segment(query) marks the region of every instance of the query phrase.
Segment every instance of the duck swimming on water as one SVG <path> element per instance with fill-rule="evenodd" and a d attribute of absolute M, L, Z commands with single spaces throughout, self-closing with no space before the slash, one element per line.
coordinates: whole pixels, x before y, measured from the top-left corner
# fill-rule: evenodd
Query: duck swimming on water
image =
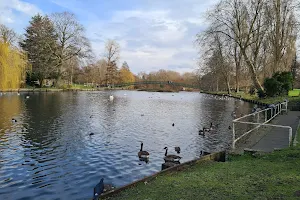
<path fill-rule="evenodd" d="M 181 150 L 180 147 L 175 147 L 175 151 L 179 154 Z"/>

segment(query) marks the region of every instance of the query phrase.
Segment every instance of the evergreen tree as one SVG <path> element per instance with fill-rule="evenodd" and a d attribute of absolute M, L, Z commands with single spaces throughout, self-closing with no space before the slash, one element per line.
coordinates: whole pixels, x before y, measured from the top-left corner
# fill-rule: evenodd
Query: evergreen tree
<path fill-rule="evenodd" d="M 32 77 L 35 77 L 39 82 L 41 88 L 44 79 L 48 78 L 52 78 L 55 74 L 57 63 L 57 59 L 52 52 L 57 48 L 56 39 L 57 41 L 57 36 L 55 32 L 53 24 L 47 16 L 43 16 L 39 15 L 34 16 L 30 22 L 30 25 L 26 28 L 25 38 L 20 44 L 23 50 L 27 52 L 28 58 L 32 66 Z"/>

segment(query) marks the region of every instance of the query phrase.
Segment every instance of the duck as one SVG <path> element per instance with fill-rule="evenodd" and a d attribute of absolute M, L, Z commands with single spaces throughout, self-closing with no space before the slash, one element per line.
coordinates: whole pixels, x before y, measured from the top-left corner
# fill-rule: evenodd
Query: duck
<path fill-rule="evenodd" d="M 231 130 L 231 126 L 229 126 L 228 129 Z"/>
<path fill-rule="evenodd" d="M 213 130 L 213 126 L 212 121 L 209 128 L 202 127 L 204 128 L 202 129 L 206 131 L 207 132 L 211 132 L 209 131 Z"/>
<path fill-rule="evenodd" d="M 175 147 L 175 150 L 179 155 L 181 150 L 180 148 L 181 147 Z"/>
<path fill-rule="evenodd" d="M 164 158 L 165 162 L 179 162 L 182 157 L 175 155 L 169 155 L 167 154 L 168 148 L 168 147 L 163 148 L 166 150 L 165 153 L 165 157 Z"/>
<path fill-rule="evenodd" d="M 104 179 L 102 177 L 100 181 L 94 188 L 94 196 L 93 200 L 98 200 L 99 196 L 103 193 L 104 189 L 104 181 L 103 183 Z"/>
<path fill-rule="evenodd" d="M 173 124 L 172 122 L 172 126 L 175 126 L 174 122 Z"/>
<path fill-rule="evenodd" d="M 199 135 L 203 135 L 204 136 L 206 131 L 205 128 L 199 130 Z"/>
<path fill-rule="evenodd" d="M 90 133 L 89 136 L 93 136 L 94 134 L 95 133 Z"/>
<path fill-rule="evenodd" d="M 26 98 L 29 99 L 31 97 L 27 95 Z"/>
<path fill-rule="evenodd" d="M 148 153 L 150 152 L 144 151 L 143 150 L 143 142 L 141 142 L 141 147 L 139 152 L 138 153 L 138 157 L 141 159 L 148 159 L 150 154 Z"/>
<path fill-rule="evenodd" d="M 14 118 L 12 118 L 12 122 L 15 123 L 18 121 Z"/>
<path fill-rule="evenodd" d="M 113 95 L 110 95 L 109 99 L 111 100 L 109 101 L 113 101 L 114 97 Z"/>

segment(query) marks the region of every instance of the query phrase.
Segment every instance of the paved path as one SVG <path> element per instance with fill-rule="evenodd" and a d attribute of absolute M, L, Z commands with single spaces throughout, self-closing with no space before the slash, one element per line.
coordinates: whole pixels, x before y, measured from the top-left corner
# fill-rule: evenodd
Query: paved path
<path fill-rule="evenodd" d="M 274 150 L 274 148 L 287 148 L 289 145 L 289 134 L 288 129 L 278 128 L 274 127 L 270 129 L 270 130 L 265 136 L 254 145 L 251 149 L 264 151 L 266 152 L 270 152 Z M 276 117 L 273 123 L 277 125 L 290 126 L 292 127 L 293 136 L 293 138 L 296 133 L 299 121 L 300 113 L 300 111 L 288 111 L 288 113 L 287 114 L 283 113 L 283 114 Z"/>

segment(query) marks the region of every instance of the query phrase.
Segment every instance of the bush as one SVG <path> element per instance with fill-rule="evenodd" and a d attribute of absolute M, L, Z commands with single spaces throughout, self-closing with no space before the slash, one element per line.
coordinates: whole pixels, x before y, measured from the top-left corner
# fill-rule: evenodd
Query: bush
<path fill-rule="evenodd" d="M 266 94 L 266 95 L 272 97 L 278 95 L 287 95 L 289 90 L 292 88 L 292 84 L 293 80 L 291 72 L 286 72 L 278 73 L 278 72 L 274 74 L 272 78 L 266 78 L 264 81 L 264 86 Z"/>
<path fill-rule="evenodd" d="M 263 90 L 259 90 L 258 89 L 257 94 L 259 98 L 264 98 L 266 95 L 264 91 Z"/>
<path fill-rule="evenodd" d="M 250 95 L 254 95 L 255 93 L 255 87 L 251 86 L 250 91 L 249 89 L 249 93 Z"/>

